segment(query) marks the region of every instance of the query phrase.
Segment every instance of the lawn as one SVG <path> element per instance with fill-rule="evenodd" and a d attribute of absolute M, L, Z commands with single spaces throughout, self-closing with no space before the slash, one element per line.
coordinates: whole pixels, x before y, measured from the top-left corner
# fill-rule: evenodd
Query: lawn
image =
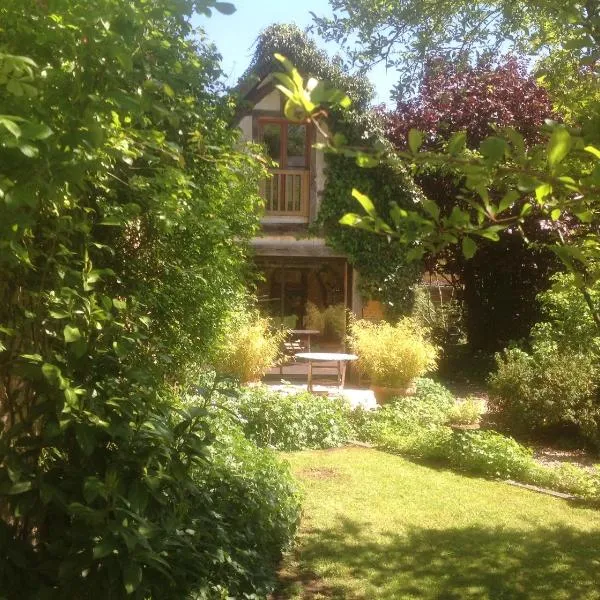
<path fill-rule="evenodd" d="M 362 448 L 345 448 L 340 450 L 312 451 L 285 454 L 305 493 L 302 525 L 296 551 L 286 559 L 281 575 L 281 590 L 273 597 L 277 600 L 307 598 L 362 599 L 514 599 L 542 600 L 574 599 L 600 599 L 600 511 L 498 482 L 481 480 L 416 464 L 397 456 Z"/>

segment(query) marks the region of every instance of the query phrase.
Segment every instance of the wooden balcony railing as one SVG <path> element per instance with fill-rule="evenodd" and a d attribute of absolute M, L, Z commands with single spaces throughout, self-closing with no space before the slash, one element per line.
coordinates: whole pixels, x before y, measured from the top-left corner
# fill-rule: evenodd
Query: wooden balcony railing
<path fill-rule="evenodd" d="M 266 215 L 309 217 L 309 170 L 272 170 L 272 177 L 266 178 L 261 184 L 261 195 L 265 199 Z"/>

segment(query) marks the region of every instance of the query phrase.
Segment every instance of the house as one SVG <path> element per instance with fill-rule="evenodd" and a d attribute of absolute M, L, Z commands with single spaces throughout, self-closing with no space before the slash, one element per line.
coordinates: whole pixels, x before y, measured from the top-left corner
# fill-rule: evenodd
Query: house
<path fill-rule="evenodd" d="M 309 123 L 288 121 L 283 114 L 284 97 L 276 88 L 272 75 L 268 73 L 243 91 L 243 109 L 237 122 L 246 140 L 262 143 L 277 167 L 271 170 L 271 176 L 262 182 L 260 192 L 265 201 L 265 209 L 262 219 L 262 233 L 252 241 L 257 266 L 265 276 L 258 288 L 258 296 L 264 311 L 293 329 L 303 329 L 310 325 L 308 313 L 316 307 L 321 311 L 329 307 L 344 307 L 363 317 L 364 303 L 357 288 L 358 275 L 344 255 L 331 249 L 315 227 L 325 183 L 325 160 L 322 152 L 315 149 L 314 144 L 323 141 L 322 134 Z M 376 308 L 371 302 L 370 311 Z"/>

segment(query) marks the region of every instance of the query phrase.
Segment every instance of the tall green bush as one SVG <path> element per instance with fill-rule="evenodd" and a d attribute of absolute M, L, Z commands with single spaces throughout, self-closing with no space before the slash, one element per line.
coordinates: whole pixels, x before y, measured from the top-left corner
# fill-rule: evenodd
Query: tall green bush
<path fill-rule="evenodd" d="M 110 0 L 6 0 L 0 4 L 0 113 L 13 116 L 0 119 L 0 589 L 7 598 L 182 598 L 200 588 L 205 597 L 223 597 L 229 588 L 252 596 L 253 584 L 232 567 L 221 577 L 228 554 L 276 552 L 281 536 L 260 544 L 258 526 L 228 543 L 218 536 L 224 522 L 218 511 L 228 504 L 227 488 L 239 492 L 238 526 L 245 521 L 243 502 L 256 502 L 255 488 L 263 475 L 239 490 L 234 470 L 224 473 L 238 451 L 221 445 L 222 467 L 211 453 L 216 441 L 206 411 L 174 407 L 172 388 L 187 386 L 204 362 L 227 309 L 244 288 L 245 244 L 257 228 L 258 182 L 262 174 L 228 126 L 230 109 L 216 98 L 218 66 L 214 49 L 193 35 L 192 12 L 211 4 L 226 10 L 226 3 L 168 0 L 125 2 Z M 216 479 L 221 482 L 222 505 L 212 496 Z"/>
<path fill-rule="evenodd" d="M 496 356 L 497 369 L 490 377 L 491 397 L 498 410 L 499 418 L 510 428 L 516 432 L 539 432 L 550 427 L 570 426 L 578 428 L 582 434 L 597 445 L 600 441 L 600 399 L 599 395 L 600 335 L 584 298 L 577 286 L 572 275 L 560 274 L 554 276 L 552 287 L 538 297 L 546 319 L 534 326 L 531 332 L 531 347 L 529 351 L 515 348 L 508 349 Z M 596 284 L 590 291 L 592 302 L 597 303 L 600 293 Z"/>

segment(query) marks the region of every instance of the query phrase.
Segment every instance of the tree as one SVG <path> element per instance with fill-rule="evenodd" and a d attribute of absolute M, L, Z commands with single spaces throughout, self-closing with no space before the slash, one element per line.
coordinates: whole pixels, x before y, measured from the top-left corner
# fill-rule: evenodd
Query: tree
<path fill-rule="evenodd" d="M 469 150 L 476 151 L 482 141 L 498 129 L 505 127 L 515 127 L 520 131 L 529 146 L 541 138 L 540 128 L 553 112 L 547 93 L 526 70 L 523 62 L 514 57 L 507 57 L 498 62 L 482 61 L 475 65 L 451 62 L 441 58 L 432 60 L 426 71 L 417 95 L 409 100 L 399 98 L 396 109 L 386 114 L 387 135 L 397 149 L 406 151 L 409 131 L 416 129 L 423 133 L 423 146 L 433 150 L 442 148 L 454 134 L 464 130 L 466 137 L 465 144 Z M 499 241 L 483 240 L 479 243 L 479 252 L 470 260 L 465 260 L 459 247 L 450 246 L 437 255 L 426 258 L 429 270 L 437 270 L 456 284 L 457 291 L 464 304 L 466 332 L 471 348 L 475 350 L 495 351 L 505 347 L 509 341 L 525 337 L 540 315 L 534 298 L 549 285 L 549 277 L 558 266 L 558 262 L 551 252 L 526 244 L 517 230 L 501 232 Z M 447 218 L 455 205 L 468 209 L 460 173 L 443 167 L 423 167 L 415 173 L 415 180 L 427 197 L 435 202 Z M 556 233 L 540 226 L 530 218 L 525 225 L 529 242 L 548 243 Z"/>
<path fill-rule="evenodd" d="M 557 242 L 546 244 L 572 273 L 599 328 L 600 310 L 594 303 L 589 291 L 599 274 L 594 265 L 600 260 L 600 240 L 597 235 L 598 198 L 600 194 L 600 130 L 590 125 L 598 122 L 598 103 L 588 94 L 586 102 L 595 113 L 579 129 L 551 123 L 542 133 L 543 142 L 527 148 L 523 135 L 512 127 L 484 139 L 475 154 L 466 149 L 466 132 L 458 132 L 449 140 L 444 152 L 420 152 L 425 137 L 416 129 L 410 131 L 407 139 L 409 152 L 365 152 L 365 148 L 351 147 L 331 135 L 329 142 L 330 151 L 354 155 L 360 164 L 372 164 L 380 160 L 393 164 L 444 165 L 463 173 L 465 189 L 477 195 L 467 211 L 455 205 L 449 215 L 443 215 L 435 202 L 422 196 L 418 210 L 406 210 L 393 204 L 386 219 L 379 215 L 372 201 L 357 190 L 353 193 L 364 209 L 364 214 L 349 213 L 342 219 L 342 223 L 392 238 L 407 247 L 408 257 L 417 258 L 428 252 L 436 253 L 453 244 L 460 244 L 465 258 L 471 258 L 477 250 L 477 238 L 497 241 L 502 231 L 521 229 L 525 216 L 533 214 L 541 226 L 550 226 L 563 216 L 569 228 L 557 228 Z M 333 0 L 334 8 L 349 8 L 347 17 L 334 17 L 333 21 L 316 20 L 321 32 L 343 40 L 355 32 L 367 50 L 365 56 L 385 58 L 397 42 L 408 67 L 430 52 L 436 56 L 445 51 L 454 52 L 453 43 L 459 43 L 460 57 L 468 62 L 470 52 L 479 42 L 491 51 L 490 38 L 497 37 L 500 43 L 514 41 L 531 50 L 545 45 L 552 51 L 557 48 L 573 59 L 578 73 L 588 65 L 593 75 L 598 73 L 598 42 L 599 38 L 598 1 L 591 0 L 583 5 L 571 2 L 564 4 L 550 0 L 541 6 L 512 2 L 472 6 L 460 1 L 439 5 L 421 1 L 368 3 L 361 0 Z M 289 103 L 304 111 L 310 119 L 318 117 L 323 97 L 313 103 L 310 89 L 303 89 L 300 81 L 289 87 Z"/>
<path fill-rule="evenodd" d="M 0 589 L 9 598 L 184 598 L 193 590 L 205 597 L 251 594 L 270 568 L 281 542 L 271 537 L 270 524 L 243 510 L 245 484 L 230 468 L 215 465 L 215 431 L 205 405 L 187 406 L 176 396 L 194 381 L 224 316 L 245 288 L 245 246 L 258 227 L 258 182 L 265 173 L 229 126 L 231 111 L 217 96 L 218 63 L 215 49 L 195 37 L 191 22 L 194 9 L 232 9 L 227 3 L 184 0 L 126 1 L 104 0 L 6 0 L 1 4 L 0 101 L 0 116 Z M 263 526 L 267 558 L 252 536 L 250 518 Z M 229 485 L 231 502 L 221 501 Z"/>
<path fill-rule="evenodd" d="M 467 0 L 456 0 L 440 3 L 433 0 L 385 0 L 377 3 L 367 0 L 330 0 L 333 18 L 315 17 L 315 28 L 326 40 L 338 42 L 345 46 L 353 63 L 360 67 L 367 67 L 376 62 L 384 61 L 387 66 L 398 69 L 400 82 L 399 89 L 404 93 L 417 90 L 428 58 L 441 56 L 468 61 L 479 55 L 494 56 L 501 52 L 510 52 L 556 56 L 559 48 L 565 52 L 564 58 L 575 59 L 578 70 L 581 65 L 597 66 L 600 43 L 600 3 L 596 0 L 575 1 L 545 0 L 541 2 L 498 0 L 494 2 L 471 2 Z"/>

